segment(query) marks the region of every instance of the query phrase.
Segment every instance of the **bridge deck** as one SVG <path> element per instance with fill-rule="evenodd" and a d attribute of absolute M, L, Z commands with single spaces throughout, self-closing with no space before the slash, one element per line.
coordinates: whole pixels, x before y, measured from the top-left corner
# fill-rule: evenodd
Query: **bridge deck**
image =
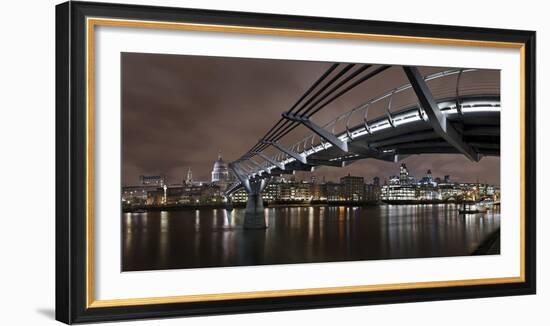
<path fill-rule="evenodd" d="M 393 114 L 393 127 L 387 117 L 378 118 L 367 122 L 371 133 L 367 132 L 363 123 L 350 129 L 352 138 L 350 142 L 346 132 L 339 134 L 338 138 L 348 142 L 351 153 L 345 153 L 337 147 L 325 143 L 325 148 L 308 149 L 302 152 L 307 158 L 309 164 L 304 164 L 288 158 L 285 162 L 285 170 L 310 170 L 311 166 L 322 165 L 325 160 L 337 164 L 341 162 L 351 162 L 361 159 L 371 158 L 385 160 L 393 160 L 400 155 L 443 153 L 461 153 L 448 143 L 435 132 L 424 115 L 420 116 L 419 106 L 413 106 L 400 111 Z M 477 96 L 463 99 L 462 104 L 463 110 L 462 114 L 457 112 L 453 103 L 446 99 L 439 102 L 440 108 L 454 127 L 462 132 L 463 141 L 473 147 L 476 152 L 484 156 L 490 156 L 499 155 L 500 145 L 500 102 L 497 96 Z M 271 173 L 285 173 L 274 166 Z"/>
<path fill-rule="evenodd" d="M 348 144 L 349 149 L 347 153 L 328 143 L 319 143 L 300 152 L 306 159 L 305 164 L 291 157 L 278 162 L 284 165 L 284 170 L 274 165 L 270 165 L 263 169 L 259 169 L 249 176 L 252 180 L 269 177 L 273 175 L 289 174 L 295 171 L 311 171 L 317 166 L 345 166 L 362 159 L 375 159 L 387 161 L 398 161 L 409 155 L 424 154 L 460 154 L 459 150 L 450 144 L 435 132 L 426 115 L 419 105 L 414 105 L 391 114 L 392 124 L 387 116 L 381 117 L 367 121 L 368 131 L 364 123 L 348 129 L 350 133 L 344 132 L 337 135 L 338 139 Z M 473 96 L 461 98 L 461 112 L 457 112 L 455 99 L 441 99 L 437 103 L 441 112 L 445 115 L 447 122 L 460 132 L 462 141 L 469 145 L 476 153 L 482 156 L 500 156 L 500 96 L 491 96 Z M 239 189 L 241 185 L 235 184 L 226 191 L 228 195 Z"/>

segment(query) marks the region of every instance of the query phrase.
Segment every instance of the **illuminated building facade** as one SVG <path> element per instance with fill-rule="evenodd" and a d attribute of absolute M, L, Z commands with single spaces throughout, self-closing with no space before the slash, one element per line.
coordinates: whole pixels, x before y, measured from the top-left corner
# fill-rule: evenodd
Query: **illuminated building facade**
<path fill-rule="evenodd" d="M 381 192 L 381 200 L 387 202 L 398 202 L 415 201 L 417 200 L 416 191 L 416 185 L 412 184 L 390 184 L 382 186 Z"/>
<path fill-rule="evenodd" d="M 278 200 L 285 201 L 309 201 L 312 199 L 311 192 L 311 184 L 307 182 L 290 181 L 292 182 L 287 182 L 279 183 L 279 196 Z"/>
<path fill-rule="evenodd" d="M 380 186 L 373 184 L 364 184 L 364 178 L 349 175 L 341 178 L 339 183 L 322 181 L 322 183 L 291 180 L 280 178 L 270 182 L 266 188 L 262 193 L 263 200 L 268 203 L 277 202 L 298 202 L 333 203 L 362 202 L 366 201 L 373 202 L 377 202 L 380 198 Z M 232 196 L 232 202 L 237 203 L 246 203 L 248 199 L 247 193 L 242 189 L 235 192 Z"/>
<path fill-rule="evenodd" d="M 349 175 L 341 178 L 340 177 L 341 191 L 341 196 L 344 201 L 363 201 L 365 197 L 365 188 L 364 177 L 353 176 Z"/>
<path fill-rule="evenodd" d="M 485 199 L 498 200 L 499 196 L 498 188 L 492 185 L 476 183 L 452 183 L 449 175 L 445 175 L 443 179 L 433 177 L 431 170 L 427 170 L 426 175 L 417 182 L 414 182 L 414 178 L 410 175 L 404 163 L 400 168 L 400 176 L 390 177 L 389 182 L 382 186 L 381 191 L 381 201 L 388 203 L 401 203 L 446 202 L 453 202 L 467 200 L 480 200 Z"/>

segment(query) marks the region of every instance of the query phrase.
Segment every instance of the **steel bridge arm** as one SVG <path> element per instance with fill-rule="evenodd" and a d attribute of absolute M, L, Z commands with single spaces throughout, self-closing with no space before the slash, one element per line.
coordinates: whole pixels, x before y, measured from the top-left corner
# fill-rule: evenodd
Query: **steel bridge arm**
<path fill-rule="evenodd" d="M 262 170 L 266 168 L 262 166 L 262 165 L 251 158 L 246 159 L 259 169 L 259 170 L 257 171 Z"/>
<path fill-rule="evenodd" d="M 263 141 L 263 143 L 271 145 L 283 152 L 292 157 L 298 161 L 304 164 L 307 164 L 307 160 L 304 154 L 297 153 L 276 142 L 268 141 Z"/>
<path fill-rule="evenodd" d="M 233 172 L 235 175 L 239 180 L 247 192 L 252 192 L 252 189 L 248 178 L 244 176 L 247 174 L 238 167 L 238 166 L 233 163 L 229 163 L 229 167 Z"/>
<path fill-rule="evenodd" d="M 275 166 L 281 170 L 285 170 L 285 165 L 271 158 L 265 154 L 261 152 L 257 152 L 258 155 L 263 159 L 271 164 Z"/>
<path fill-rule="evenodd" d="M 319 126 L 306 117 L 302 117 L 292 113 L 286 112 L 281 115 L 286 119 L 292 121 L 301 123 L 320 137 L 321 137 L 334 146 L 347 153 L 348 151 L 348 147 L 347 142 L 342 141 L 336 136 L 330 132 Z"/>
<path fill-rule="evenodd" d="M 444 114 L 440 111 L 439 107 L 423 77 L 420 73 L 417 67 L 409 66 L 402 66 L 422 107 L 426 113 L 429 119 L 428 121 L 436 133 L 448 143 L 461 153 L 473 161 L 479 161 L 479 155 L 473 148 L 464 142 L 461 135 L 448 120 Z"/>
<path fill-rule="evenodd" d="M 224 195 L 227 197 L 231 196 L 238 191 L 243 188 L 244 188 L 242 184 L 243 183 L 237 182 L 239 183 L 235 184 L 229 188 L 224 192 Z"/>

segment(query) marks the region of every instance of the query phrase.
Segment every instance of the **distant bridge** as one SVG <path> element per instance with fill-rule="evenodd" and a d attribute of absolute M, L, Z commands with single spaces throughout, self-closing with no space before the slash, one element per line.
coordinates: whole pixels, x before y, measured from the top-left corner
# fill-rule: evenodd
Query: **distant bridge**
<path fill-rule="evenodd" d="M 414 154 L 450 153 L 463 155 L 472 161 L 478 161 L 485 156 L 500 156 L 500 85 L 474 84 L 470 89 L 477 90 L 476 94 L 461 94 L 460 82 L 462 75 L 474 73 L 476 69 L 453 69 L 422 77 L 417 67 L 406 66 L 402 68 L 410 83 L 392 88 L 382 95 L 368 100 L 361 105 L 339 115 L 328 123 L 321 126 L 312 120 L 312 116 L 352 89 L 387 70 L 391 66 L 383 66 L 344 64 L 333 64 L 280 119 L 250 150 L 228 166 L 239 181 L 227 187 L 226 196 L 230 197 L 235 191 L 244 188 L 249 197 L 245 214 L 245 228 L 266 228 L 261 194 L 271 177 L 301 171 L 311 171 L 320 166 L 343 167 L 362 159 L 373 159 L 395 162 Z M 439 96 L 435 97 L 427 83 L 454 75 L 456 81 Z M 290 145 L 283 144 L 282 138 L 298 126 L 306 127 L 311 133 L 298 142 Z M 414 102 L 396 109 L 392 107 L 393 98 L 403 92 L 412 90 L 416 96 Z M 369 118 L 369 107 L 384 105 L 386 114 L 375 118 Z M 335 131 L 336 125 L 341 126 L 340 131 Z M 268 149 L 277 153 L 268 155 Z"/>

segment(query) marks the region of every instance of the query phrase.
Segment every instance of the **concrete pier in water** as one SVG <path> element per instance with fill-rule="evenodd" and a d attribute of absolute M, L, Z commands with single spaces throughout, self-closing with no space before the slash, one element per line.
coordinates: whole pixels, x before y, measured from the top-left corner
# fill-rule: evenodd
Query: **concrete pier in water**
<path fill-rule="evenodd" d="M 244 229 L 263 229 L 267 228 L 266 220 L 265 215 L 263 201 L 261 194 L 248 194 L 248 199 L 246 208 L 245 212 L 244 223 Z"/>

